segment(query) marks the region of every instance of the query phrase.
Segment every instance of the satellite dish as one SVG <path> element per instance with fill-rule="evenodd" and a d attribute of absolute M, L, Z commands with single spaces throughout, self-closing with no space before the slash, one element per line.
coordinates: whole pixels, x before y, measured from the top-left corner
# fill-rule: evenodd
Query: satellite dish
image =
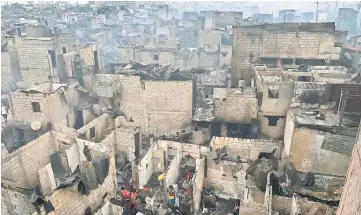
<path fill-rule="evenodd" d="M 43 124 L 39 121 L 33 121 L 31 124 L 31 126 L 32 130 L 36 131 L 40 129 L 42 125 Z"/>

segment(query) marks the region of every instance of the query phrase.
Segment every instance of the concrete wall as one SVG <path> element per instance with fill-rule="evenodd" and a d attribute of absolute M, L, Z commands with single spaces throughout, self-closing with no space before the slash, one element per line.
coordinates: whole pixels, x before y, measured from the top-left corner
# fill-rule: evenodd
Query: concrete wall
<path fill-rule="evenodd" d="M 235 26 L 233 29 L 234 34 L 232 64 L 232 84 L 235 85 L 239 79 L 245 79 L 247 84 L 250 84 L 251 77 L 249 60 L 251 51 L 255 56 L 273 58 L 296 58 L 319 59 L 326 59 L 331 58 L 336 60 L 339 58 L 340 48 L 334 47 L 335 37 L 334 35 L 335 29 L 334 23 L 281 23 L 279 24 L 269 24 L 246 26 Z"/>
<path fill-rule="evenodd" d="M 33 187 L 39 183 L 37 173 L 40 169 L 50 162 L 50 155 L 58 150 L 58 146 L 54 142 L 52 134 L 49 132 L 40 137 L 17 150 L 3 158 L 2 161 L 1 177 L 9 180 L 16 181 L 20 186 L 29 187 Z"/>
<path fill-rule="evenodd" d="M 120 47 L 118 48 L 119 54 L 119 63 L 130 63 L 130 61 L 135 61 L 135 53 L 139 54 L 139 50 L 135 50 L 137 49 L 133 47 Z"/>
<path fill-rule="evenodd" d="M 192 179 L 193 183 L 193 204 L 194 211 L 198 211 L 200 208 L 202 200 L 201 198 L 204 185 L 205 175 L 205 163 L 206 161 L 204 156 L 202 159 L 197 159 L 196 162 L 196 172 Z"/>
<path fill-rule="evenodd" d="M 204 29 L 206 30 L 199 30 L 198 35 L 199 42 L 198 43 L 199 47 L 200 47 L 204 48 L 206 44 L 207 45 L 219 45 L 221 42 L 221 31 L 208 29 Z"/>
<path fill-rule="evenodd" d="M 152 175 L 154 171 L 153 164 L 153 152 L 158 149 L 157 144 L 154 144 L 148 151 L 144 156 L 140 162 L 139 166 L 138 164 L 139 182 L 139 187 L 142 188 L 147 184 Z"/>
<path fill-rule="evenodd" d="M 269 83 L 265 83 L 261 86 L 259 91 L 263 93 L 262 102 L 262 104 L 260 110 L 262 111 L 263 115 L 274 116 L 286 116 L 287 111 L 290 103 L 291 103 L 293 95 L 293 88 L 294 83 L 292 82 L 267 82 Z M 277 88 L 279 93 L 279 97 L 277 98 L 270 98 L 269 93 L 269 89 L 273 89 L 271 88 L 273 87 Z"/>
<path fill-rule="evenodd" d="M 349 155 L 339 153 L 323 149 L 321 147 L 325 137 L 325 133 L 315 130 L 307 128 L 295 128 L 293 132 L 289 156 L 290 156 L 290 162 L 292 162 L 297 170 L 303 172 L 312 172 L 322 174 L 338 176 L 346 176 L 347 168 L 349 164 L 351 159 Z"/>
<path fill-rule="evenodd" d="M 144 65 L 153 64 L 158 64 L 162 66 L 165 66 L 172 65 L 175 59 L 175 53 L 172 51 L 161 51 L 155 50 L 151 51 L 145 50 L 140 50 L 138 54 L 137 52 L 136 58 L 137 62 L 138 62 Z M 158 55 L 158 60 L 155 59 L 154 55 Z"/>
<path fill-rule="evenodd" d="M 284 158 L 288 158 L 289 157 L 292 143 L 292 139 L 295 126 L 295 125 L 289 113 L 287 113 L 285 125 L 284 136 L 283 135 L 284 148 L 282 153 L 282 157 Z"/>
<path fill-rule="evenodd" d="M 268 118 L 265 116 L 260 116 L 260 127 L 262 135 L 262 138 L 269 139 L 282 139 L 282 138 L 284 134 L 286 118 L 285 117 L 281 118 L 278 119 L 277 123 L 278 124 L 274 126 L 269 124 L 269 118 Z"/>
<path fill-rule="evenodd" d="M 1 214 L 6 215 L 18 215 L 31 214 L 35 212 L 36 211 L 35 207 L 30 201 L 30 197 L 24 194 L 13 189 L 2 186 L 1 191 Z"/>
<path fill-rule="evenodd" d="M 271 153 L 275 149 L 277 149 L 275 155 L 276 157 L 280 157 L 282 148 L 282 142 L 278 141 L 265 140 L 255 139 L 244 139 L 224 137 L 213 137 L 210 144 L 213 150 L 226 146 L 231 152 L 241 156 L 241 158 L 246 158 L 252 160 L 256 160 L 261 152 L 267 153 Z"/>
<path fill-rule="evenodd" d="M 214 92 L 213 95 L 215 103 L 215 107 L 214 111 L 215 119 L 216 121 L 246 123 L 250 124 L 252 119 L 257 119 L 257 104 L 256 93 L 249 93 L 245 94 L 241 92 L 241 89 L 221 88 L 213 88 Z"/>
<path fill-rule="evenodd" d="M 177 184 L 175 183 L 177 182 L 180 172 L 180 164 L 182 160 L 182 153 L 183 152 L 179 151 L 172 160 L 169 165 L 167 170 L 165 174 L 165 187 L 167 187 L 167 188 L 171 185 Z"/>
<path fill-rule="evenodd" d="M 350 164 L 348 168 L 346 182 L 344 186 L 339 207 L 337 211 L 337 215 L 349 215 L 356 214 L 360 212 L 361 205 L 361 201 L 356 199 L 360 199 L 361 187 L 361 181 L 360 183 L 361 175 L 361 129 L 359 129 L 358 136 L 353 151 Z"/>

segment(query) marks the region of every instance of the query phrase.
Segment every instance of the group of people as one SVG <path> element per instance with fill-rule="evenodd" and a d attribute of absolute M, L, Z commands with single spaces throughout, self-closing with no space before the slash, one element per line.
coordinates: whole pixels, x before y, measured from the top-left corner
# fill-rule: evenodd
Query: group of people
<path fill-rule="evenodd" d="M 122 197 L 123 203 L 123 205 L 127 206 L 130 202 L 130 206 L 129 208 L 131 212 L 133 212 L 137 213 L 139 211 L 139 207 L 137 203 L 137 192 L 136 190 L 132 188 L 131 191 L 129 191 L 123 187 L 122 186 L 120 193 Z"/>

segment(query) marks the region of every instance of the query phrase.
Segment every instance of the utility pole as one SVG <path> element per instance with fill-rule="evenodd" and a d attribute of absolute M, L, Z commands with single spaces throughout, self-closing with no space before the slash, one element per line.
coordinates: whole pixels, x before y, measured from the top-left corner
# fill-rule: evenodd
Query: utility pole
<path fill-rule="evenodd" d="M 316 24 L 318 21 L 318 2 L 316 2 Z"/>

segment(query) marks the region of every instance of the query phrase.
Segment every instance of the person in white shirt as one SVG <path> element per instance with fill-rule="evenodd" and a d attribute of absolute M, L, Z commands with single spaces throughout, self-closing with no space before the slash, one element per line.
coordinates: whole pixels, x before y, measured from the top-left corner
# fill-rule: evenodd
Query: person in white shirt
<path fill-rule="evenodd" d="M 1 114 L 3 117 L 6 123 L 7 119 L 7 114 L 8 116 L 7 107 L 4 105 L 2 105 Z"/>

